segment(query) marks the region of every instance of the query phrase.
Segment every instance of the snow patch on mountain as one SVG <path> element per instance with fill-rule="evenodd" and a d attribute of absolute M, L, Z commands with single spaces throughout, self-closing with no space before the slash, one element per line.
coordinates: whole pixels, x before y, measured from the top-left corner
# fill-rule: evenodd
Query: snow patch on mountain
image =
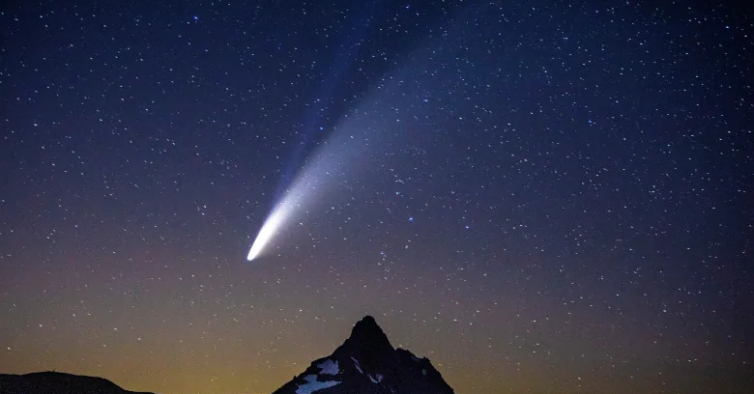
<path fill-rule="evenodd" d="M 317 381 L 317 375 L 308 375 L 303 378 L 306 380 L 306 383 L 299 385 L 296 391 L 296 394 L 310 394 L 316 391 L 332 387 L 340 383 L 339 381 Z"/>
<path fill-rule="evenodd" d="M 364 374 L 364 373 L 362 369 L 358 360 L 353 357 L 350 357 L 353 362 L 355 367 L 360 374 Z"/>
<path fill-rule="evenodd" d="M 371 374 L 368 374 L 369 379 L 374 383 L 377 384 L 381 382 L 383 378 L 383 375 L 379 374 L 376 374 L 376 376 L 372 376 Z"/>
<path fill-rule="evenodd" d="M 320 369 L 320 373 L 326 375 L 337 375 L 339 372 L 339 366 L 337 360 L 328 359 L 321 362 L 316 366 Z"/>

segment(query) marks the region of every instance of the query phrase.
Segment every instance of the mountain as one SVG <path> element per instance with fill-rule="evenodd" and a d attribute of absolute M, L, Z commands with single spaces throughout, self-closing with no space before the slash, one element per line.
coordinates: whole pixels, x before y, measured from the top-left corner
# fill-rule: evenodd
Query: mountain
<path fill-rule="evenodd" d="M 73 375 L 64 373 L 52 372 L 40 372 L 21 375 L 12 375 L 0 374 L 0 393 L 5 394 L 109 394 L 152 394 L 150 393 L 138 393 L 125 390 L 108 380 L 102 378 Z"/>
<path fill-rule="evenodd" d="M 272 394 L 384 394 L 454 394 L 453 390 L 443 379 L 440 373 L 435 369 L 427 358 L 419 358 L 407 350 L 393 348 L 388 339 L 373 317 L 367 315 L 353 327 L 350 337 L 329 356 L 316 360 L 303 372 L 277 390 Z"/>

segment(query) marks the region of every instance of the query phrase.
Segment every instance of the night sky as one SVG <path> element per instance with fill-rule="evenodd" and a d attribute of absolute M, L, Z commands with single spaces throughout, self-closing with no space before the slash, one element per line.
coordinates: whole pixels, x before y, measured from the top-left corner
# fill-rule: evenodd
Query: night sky
<path fill-rule="evenodd" d="M 105 377 L 128 389 L 175 394 L 268 394 L 340 344 L 360 317 L 373 314 L 394 344 L 429 358 L 457 393 L 749 393 L 754 381 L 754 19 L 745 7 L 679 2 L 658 7 L 629 2 L 353 1 L 317 2 L 254 1 L 4 2 L 0 21 L 0 374 L 52 370 Z M 250 246 L 275 206 L 295 192 L 302 207 L 288 217 L 258 260 L 246 261 Z"/>

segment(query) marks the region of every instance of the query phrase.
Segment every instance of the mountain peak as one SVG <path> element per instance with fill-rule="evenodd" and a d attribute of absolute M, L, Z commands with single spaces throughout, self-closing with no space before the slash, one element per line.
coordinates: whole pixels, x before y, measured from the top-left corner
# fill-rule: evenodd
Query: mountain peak
<path fill-rule="evenodd" d="M 387 340 L 387 336 L 379 326 L 376 321 L 372 316 L 367 315 L 355 324 L 352 330 L 351 337 L 353 338 L 355 337 L 364 340 L 364 339 L 379 340 L 383 339 Z"/>
<path fill-rule="evenodd" d="M 359 327 L 372 327 L 379 328 L 379 326 L 374 318 L 370 315 L 366 315 L 354 325 L 354 328 Z"/>
<path fill-rule="evenodd" d="M 353 326 L 350 337 L 330 355 L 316 360 L 302 373 L 284 385 L 273 394 L 348 394 L 356 393 L 367 394 L 419 394 L 423 393 L 446 394 L 453 394 L 453 390 L 447 384 L 428 359 L 417 357 L 407 350 L 393 348 L 386 335 L 372 316 L 365 316 Z"/>
<path fill-rule="evenodd" d="M 390 343 L 388 338 L 372 316 L 366 316 L 354 325 L 350 337 L 336 350 L 335 354 L 347 354 L 350 356 L 364 356 L 369 359 L 379 359 L 382 354 L 391 353 L 395 350 Z"/>

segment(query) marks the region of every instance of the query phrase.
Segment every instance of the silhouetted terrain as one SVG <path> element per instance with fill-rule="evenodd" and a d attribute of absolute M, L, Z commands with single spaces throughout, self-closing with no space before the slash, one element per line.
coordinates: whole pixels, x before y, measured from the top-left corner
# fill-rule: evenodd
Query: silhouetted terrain
<path fill-rule="evenodd" d="M 353 327 L 350 337 L 329 356 L 315 360 L 305 371 L 277 390 L 273 394 L 363 394 L 454 394 L 453 390 L 445 381 L 427 358 L 418 358 L 407 350 L 393 348 L 386 335 L 371 316 L 366 316 Z M 80 376 L 55 372 L 41 372 L 22 375 L 0 375 L 0 394 L 152 394 L 127 391 L 108 380 L 96 377 Z"/>
<path fill-rule="evenodd" d="M 96 377 L 81 376 L 64 373 L 54 372 L 40 372 L 21 375 L 10 375 L 0 374 L 0 394 L 152 394 L 150 393 L 138 393 L 125 390 L 108 380 Z"/>
<path fill-rule="evenodd" d="M 393 348 L 387 337 L 371 316 L 367 316 L 355 325 L 349 338 L 329 356 L 316 360 L 302 373 L 272 394 L 309 394 L 313 392 L 320 394 L 375 394 L 379 393 L 396 394 L 453 394 L 453 390 L 443 379 L 440 373 L 435 369 L 427 358 L 418 358 L 407 350 Z"/>

